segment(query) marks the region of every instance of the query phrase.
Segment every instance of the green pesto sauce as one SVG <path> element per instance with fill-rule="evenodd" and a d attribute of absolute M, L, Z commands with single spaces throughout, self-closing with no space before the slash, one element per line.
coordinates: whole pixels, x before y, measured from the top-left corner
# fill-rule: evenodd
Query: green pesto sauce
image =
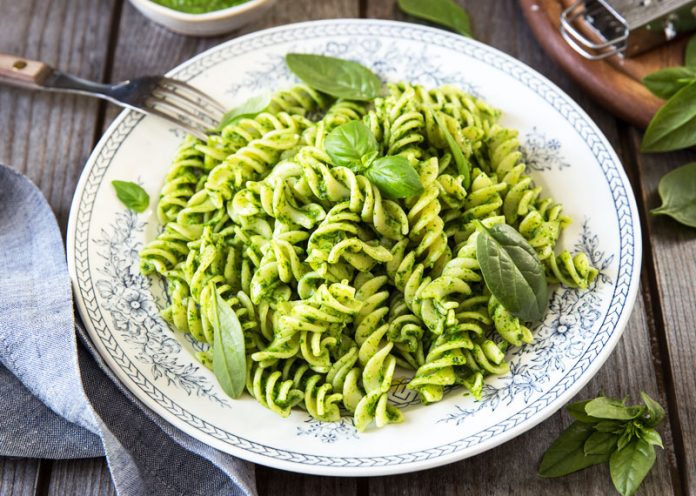
<path fill-rule="evenodd" d="M 244 3 L 249 0 L 151 0 L 155 3 L 182 12 L 194 14 L 200 14 L 220 10 Z"/>

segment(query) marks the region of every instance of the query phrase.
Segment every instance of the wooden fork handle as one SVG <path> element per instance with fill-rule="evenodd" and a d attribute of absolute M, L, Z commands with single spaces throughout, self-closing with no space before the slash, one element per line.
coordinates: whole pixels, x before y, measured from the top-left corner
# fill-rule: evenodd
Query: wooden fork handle
<path fill-rule="evenodd" d="M 0 83 L 31 88 L 41 88 L 46 77 L 52 73 L 53 69 L 45 63 L 28 59 L 0 53 Z"/>

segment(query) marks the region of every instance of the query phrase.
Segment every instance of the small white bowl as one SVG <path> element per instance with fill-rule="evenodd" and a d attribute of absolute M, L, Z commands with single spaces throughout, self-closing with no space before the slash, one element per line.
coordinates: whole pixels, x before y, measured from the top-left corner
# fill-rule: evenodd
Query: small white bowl
<path fill-rule="evenodd" d="M 168 8 L 149 0 L 130 0 L 133 5 L 145 16 L 175 32 L 187 35 L 198 36 L 212 36 L 230 32 L 254 20 L 267 10 L 276 0 L 250 0 L 242 4 L 224 9 L 202 14 L 193 14 L 185 13 Z"/>

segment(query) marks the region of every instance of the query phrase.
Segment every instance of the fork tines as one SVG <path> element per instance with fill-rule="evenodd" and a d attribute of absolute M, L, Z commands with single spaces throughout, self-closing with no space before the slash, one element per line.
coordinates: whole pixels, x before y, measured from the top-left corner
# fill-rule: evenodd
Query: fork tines
<path fill-rule="evenodd" d="M 189 132 L 200 139 L 206 140 L 207 132 L 218 126 L 224 115 L 225 111 L 224 107 L 212 98 L 196 88 L 184 82 L 170 78 L 162 77 L 146 102 L 147 109 L 152 113 L 166 119 L 175 121 Z"/>

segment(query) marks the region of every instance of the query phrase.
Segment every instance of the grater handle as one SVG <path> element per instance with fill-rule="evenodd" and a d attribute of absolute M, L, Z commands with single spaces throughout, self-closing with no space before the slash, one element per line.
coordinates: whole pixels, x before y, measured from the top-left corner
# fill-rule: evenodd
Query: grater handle
<path fill-rule="evenodd" d="M 562 36 L 569 45 L 578 53 L 585 58 L 591 60 L 601 60 L 622 53 L 626 48 L 626 40 L 628 39 L 629 29 L 624 19 L 611 10 L 600 4 L 600 6 L 616 19 L 619 23 L 623 24 L 624 29 L 622 34 L 612 39 L 602 43 L 597 43 L 589 39 L 575 27 L 575 21 L 587 12 L 587 0 L 578 0 L 562 12 L 560 30 Z"/>

